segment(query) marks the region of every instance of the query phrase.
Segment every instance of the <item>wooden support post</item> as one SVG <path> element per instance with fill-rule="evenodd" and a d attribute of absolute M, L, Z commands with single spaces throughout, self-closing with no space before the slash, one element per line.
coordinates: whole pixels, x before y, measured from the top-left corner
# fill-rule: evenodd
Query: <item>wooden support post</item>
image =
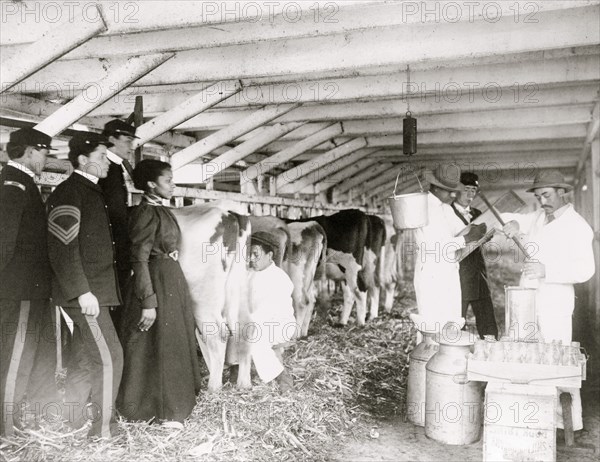
<path fill-rule="evenodd" d="M 143 125 L 143 96 L 139 95 L 141 96 L 136 96 L 135 100 L 134 113 L 134 124 L 137 128 Z M 137 165 L 141 160 L 142 150 L 139 146 L 135 148 L 134 157 L 134 165 Z M 134 138 L 134 142 L 136 141 Z M 136 133 L 137 136 L 137 130 Z"/>
<path fill-rule="evenodd" d="M 180 169 L 183 166 L 205 155 L 229 142 L 234 140 L 256 128 L 269 122 L 299 106 L 299 102 L 295 104 L 284 104 L 264 107 L 256 111 L 250 116 L 225 128 L 178 152 L 171 157 L 171 164 L 174 170 Z"/>
<path fill-rule="evenodd" d="M 2 61 L 0 65 L 0 93 L 3 93 L 28 77 L 102 32 L 108 30 L 99 7 L 93 6 L 96 11 L 97 20 L 91 22 L 87 20 L 70 21 L 68 27 L 65 28 L 64 24 L 54 27 L 43 35 L 40 39 L 29 45 L 19 53 L 15 54 L 7 59 Z"/>
<path fill-rule="evenodd" d="M 89 98 L 85 92 L 79 95 L 59 109 L 40 123 L 35 126 L 36 129 L 51 136 L 55 136 L 116 94 L 175 55 L 171 54 L 153 54 L 130 58 L 125 64 L 100 81 L 96 82 L 96 87 L 99 97 L 93 99 Z"/>
<path fill-rule="evenodd" d="M 136 146 L 140 146 L 149 141 L 210 108 L 222 101 L 240 92 L 242 88 L 242 84 L 238 81 L 233 85 L 229 82 L 219 82 L 209 86 L 194 96 L 185 101 L 174 108 L 154 118 L 141 126 L 135 134 L 140 138 L 134 142 Z"/>
<path fill-rule="evenodd" d="M 595 106 L 592 112 L 592 119 L 588 126 L 588 129 L 585 142 L 577 165 L 575 177 L 576 182 L 579 182 L 581 177 L 581 173 L 590 154 L 593 142 L 600 130 L 600 101 L 598 101 Z"/>
<path fill-rule="evenodd" d="M 595 258 L 596 268 L 600 268 L 600 139 L 597 135 L 592 143 L 591 150 L 591 160 L 590 164 L 591 170 L 590 175 L 592 183 L 587 186 L 591 189 L 592 213 L 592 226 L 594 233 L 594 238 L 593 245 Z M 595 322 L 596 332 L 600 327 L 600 273 L 597 269 L 593 282 L 590 286 L 594 292 L 593 297 L 594 303 L 589 305 L 595 307 Z"/>

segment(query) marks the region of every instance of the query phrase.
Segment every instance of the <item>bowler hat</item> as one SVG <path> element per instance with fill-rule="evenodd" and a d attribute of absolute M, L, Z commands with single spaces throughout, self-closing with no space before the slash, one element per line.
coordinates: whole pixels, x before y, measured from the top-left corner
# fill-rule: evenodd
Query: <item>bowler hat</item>
<path fill-rule="evenodd" d="M 140 138 L 135 135 L 136 127 L 130 125 L 123 121 L 119 119 L 114 119 L 104 125 L 103 135 L 107 137 L 112 136 L 117 136 L 124 135 L 129 136 L 135 138 Z"/>
<path fill-rule="evenodd" d="M 10 134 L 9 142 L 19 146 L 31 146 L 35 148 L 42 149 L 55 150 L 51 145 L 52 138 L 44 133 L 30 127 L 26 127 L 15 131 Z"/>
<path fill-rule="evenodd" d="M 563 174 L 557 170 L 539 170 L 534 179 L 533 185 L 526 192 L 534 192 L 536 189 L 549 187 L 558 188 L 562 188 L 569 192 L 573 187 L 565 181 Z"/>
<path fill-rule="evenodd" d="M 460 183 L 461 183 L 466 186 L 472 186 L 479 187 L 478 176 L 478 175 L 472 172 L 462 172 L 460 176 Z"/>
<path fill-rule="evenodd" d="M 108 148 L 114 145 L 103 135 L 98 133 L 77 131 L 70 140 L 68 145 L 71 153 L 77 155 L 92 152 L 98 145 L 103 145 Z"/>
<path fill-rule="evenodd" d="M 459 183 L 460 175 L 460 167 L 455 164 L 440 164 L 434 171 L 430 170 L 426 170 L 423 175 L 425 180 L 431 184 L 448 191 L 460 191 L 461 187 Z"/>

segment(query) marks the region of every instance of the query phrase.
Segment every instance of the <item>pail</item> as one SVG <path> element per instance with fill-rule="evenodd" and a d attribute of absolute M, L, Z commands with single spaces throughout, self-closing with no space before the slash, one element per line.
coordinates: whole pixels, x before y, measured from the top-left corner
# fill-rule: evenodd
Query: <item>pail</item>
<path fill-rule="evenodd" d="M 421 190 L 420 192 L 396 195 L 396 190 L 400 173 L 399 173 L 396 179 L 393 196 L 387 199 L 391 211 L 395 229 L 413 229 L 422 227 L 428 225 L 428 201 L 427 197 L 428 193 Z"/>
<path fill-rule="evenodd" d="M 514 341 L 536 342 L 540 340 L 536 314 L 536 305 L 535 303 L 536 289 L 517 286 L 505 286 L 505 335 Z"/>

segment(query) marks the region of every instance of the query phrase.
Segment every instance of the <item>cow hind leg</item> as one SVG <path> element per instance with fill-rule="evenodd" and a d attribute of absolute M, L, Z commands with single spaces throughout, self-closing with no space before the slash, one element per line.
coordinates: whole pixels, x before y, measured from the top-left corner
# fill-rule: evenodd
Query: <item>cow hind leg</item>
<path fill-rule="evenodd" d="M 375 319 L 378 315 L 380 296 L 380 288 L 376 286 L 369 290 L 369 297 L 370 311 L 369 320 Z"/>
<path fill-rule="evenodd" d="M 343 303 L 339 321 L 340 324 L 345 326 L 347 324 L 355 301 L 354 292 L 347 284 L 342 284 L 343 298 Z M 364 325 L 364 318 L 363 323 Z"/>
<path fill-rule="evenodd" d="M 384 288 L 384 309 L 385 313 L 391 313 L 393 305 L 395 292 L 395 285 L 393 284 L 386 284 Z"/>
<path fill-rule="evenodd" d="M 220 338 L 222 337 L 215 335 L 202 335 L 197 332 L 197 340 L 209 372 L 208 392 L 217 392 L 222 386 L 222 377 L 227 343 Z"/>
<path fill-rule="evenodd" d="M 357 313 L 356 317 L 358 325 L 364 326 L 366 321 L 367 303 L 367 292 L 358 290 L 356 296 Z"/>

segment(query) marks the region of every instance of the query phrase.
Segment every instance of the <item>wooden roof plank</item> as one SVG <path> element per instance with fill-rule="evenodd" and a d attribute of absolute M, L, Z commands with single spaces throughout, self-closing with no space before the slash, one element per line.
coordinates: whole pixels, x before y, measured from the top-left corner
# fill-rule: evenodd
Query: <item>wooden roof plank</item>
<path fill-rule="evenodd" d="M 52 136 L 56 135 L 88 113 L 104 101 L 108 99 L 133 82 L 173 57 L 173 54 L 152 54 L 139 57 L 134 57 L 130 59 L 122 66 L 95 83 L 96 96 L 92 98 L 85 94 L 81 94 L 35 126 L 36 129 Z"/>

